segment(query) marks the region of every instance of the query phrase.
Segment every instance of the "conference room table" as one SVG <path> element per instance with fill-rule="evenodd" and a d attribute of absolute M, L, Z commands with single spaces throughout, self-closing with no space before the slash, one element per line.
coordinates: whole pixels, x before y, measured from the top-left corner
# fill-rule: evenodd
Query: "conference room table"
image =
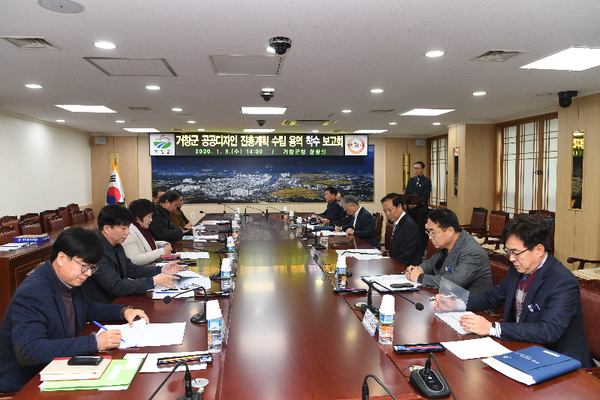
<path fill-rule="evenodd" d="M 311 249 L 312 239 L 303 240 L 277 215 L 252 214 L 242 219 L 232 295 L 218 300 L 224 315 L 226 337 L 222 353 L 214 354 L 214 361 L 204 370 L 192 371 L 192 377 L 209 379 L 204 395 L 206 399 L 360 399 L 363 380 L 368 373 L 377 376 L 399 400 L 421 398 L 408 382 L 406 367 L 425 363 L 428 354 L 396 355 L 391 345 L 380 345 L 361 324 L 362 315 L 353 304 L 367 299 L 365 294 L 340 294 L 333 291 L 336 280 L 332 273 L 337 259 L 336 248 L 372 248 L 360 239 L 352 237 L 331 237 L 328 250 Z M 463 361 L 448 351 L 435 354 L 458 399 L 521 398 L 548 400 L 555 398 L 586 399 L 597 398 L 600 391 L 600 381 L 581 369 L 537 385 L 527 386 L 512 380 L 488 367 L 479 359 Z M 115 302 L 145 309 L 152 322 L 187 322 L 183 345 L 113 350 L 106 352 L 114 358 L 121 358 L 128 352 L 144 353 L 207 350 L 207 324 L 192 324 L 188 319 L 204 307 L 200 297 L 178 299 L 166 304 L 147 295 L 119 297 Z M 417 343 L 473 339 L 475 335 L 460 335 L 436 318 L 430 299 L 437 291 L 429 289 L 403 293 L 410 301 L 423 303 L 424 309 L 419 312 L 411 302 L 396 297 L 394 343 Z M 155 391 L 167 373 L 138 373 L 127 391 L 39 392 L 37 376 L 16 395 L 14 399 L 147 399 Z M 354 274 L 348 278 L 347 287 L 368 288 L 360 277 L 366 275 L 401 273 L 407 267 L 390 258 L 364 261 L 347 258 L 347 270 Z M 156 395 L 155 399 L 174 399 L 183 395 L 183 372 L 176 372 Z M 209 260 L 198 260 L 197 271 L 206 276 L 218 271 L 219 257 L 211 253 Z M 390 398 L 374 380 L 369 379 L 371 398 Z M 187 247 L 214 251 L 223 244 L 185 242 Z M 530 343 L 495 340 L 512 350 L 528 347 Z M 204 221 L 232 217 L 217 214 L 204 216 Z M 221 291 L 221 283 L 214 280 L 210 291 Z M 382 297 L 375 290 L 373 303 L 379 305 Z M 83 335 L 97 330 L 88 325 Z M 338 241 L 348 241 L 349 245 L 335 246 Z"/>

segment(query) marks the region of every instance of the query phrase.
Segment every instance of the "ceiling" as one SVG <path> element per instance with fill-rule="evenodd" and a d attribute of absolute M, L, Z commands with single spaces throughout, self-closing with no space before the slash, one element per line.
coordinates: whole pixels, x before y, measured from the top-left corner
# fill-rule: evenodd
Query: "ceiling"
<path fill-rule="evenodd" d="M 424 137 L 445 133 L 448 125 L 467 123 L 494 123 L 558 109 L 557 91 L 578 90 L 580 96 L 600 92 L 600 66 L 583 72 L 523 70 L 521 66 L 572 45 L 600 46 L 600 0 L 537 0 L 519 1 L 497 0 L 369 0 L 246 0 L 195 0 L 165 1 L 79 0 L 86 10 L 77 14 L 62 14 L 42 8 L 36 0 L 3 0 L 0 15 L 0 36 L 43 37 L 61 50 L 22 50 L 0 39 L 0 109 L 47 121 L 66 120 L 65 125 L 91 133 L 125 134 L 124 127 L 152 127 L 162 131 L 177 129 L 235 132 L 258 127 L 256 119 L 266 119 L 265 127 L 291 133 L 297 132 L 370 129 L 389 129 L 385 136 Z M 269 37 L 288 36 L 293 45 L 284 57 L 279 76 L 216 76 L 209 56 L 242 55 L 264 60 Z M 174 72 L 175 76 L 109 76 L 85 60 L 89 57 L 136 59 L 122 68 L 149 75 L 157 70 Z M 118 114 L 73 113 L 57 108 L 54 104 L 104 104 Z M 290 106 L 285 116 L 240 115 L 240 106 L 267 106 Z M 490 50 L 523 50 L 523 54 L 503 62 L 469 61 Z M 397 114 L 414 108 L 453 108 L 457 110 L 438 117 L 402 117 Z M 338 119 L 334 125 L 318 127 L 281 126 L 283 119 Z M 275 87 L 275 97 L 268 104 L 258 95 L 263 87 Z M 101 39 L 117 44 L 114 50 L 100 50 L 92 44 Z M 423 53 L 436 49 L 447 53 L 441 58 L 426 58 Z M 166 63 L 153 61 L 146 71 L 143 59 L 164 59 Z M 189 117 L 180 117 L 171 108 L 180 106 Z M 26 89 L 26 83 L 39 83 L 43 89 Z M 146 90 L 146 85 L 160 85 L 160 91 Z M 132 111 L 128 107 L 148 107 L 149 111 Z M 375 87 L 385 89 L 381 94 L 369 93 Z M 486 91 L 486 96 L 474 97 L 475 91 Z M 372 110 L 390 110 L 394 112 L 376 113 Z M 344 108 L 353 110 L 348 114 L 340 113 Z M 537 97 L 540 92 L 553 95 Z"/>

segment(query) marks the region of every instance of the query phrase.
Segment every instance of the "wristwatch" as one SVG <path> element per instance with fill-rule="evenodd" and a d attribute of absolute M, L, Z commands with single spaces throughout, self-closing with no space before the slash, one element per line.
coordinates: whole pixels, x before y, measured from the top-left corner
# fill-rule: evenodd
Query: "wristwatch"
<path fill-rule="evenodd" d="M 489 335 L 495 337 L 497 337 L 497 322 L 493 322 L 491 327 L 489 331 Z"/>
<path fill-rule="evenodd" d="M 127 305 L 123 307 L 121 311 L 121 315 L 122 319 L 126 320 L 125 316 L 124 315 L 125 311 L 128 309 L 132 309 L 134 308 L 130 305 Z"/>

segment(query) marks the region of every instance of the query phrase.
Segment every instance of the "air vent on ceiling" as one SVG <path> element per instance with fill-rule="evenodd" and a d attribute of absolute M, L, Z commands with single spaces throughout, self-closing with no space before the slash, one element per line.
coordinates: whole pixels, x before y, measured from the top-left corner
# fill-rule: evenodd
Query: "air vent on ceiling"
<path fill-rule="evenodd" d="M 338 134 L 348 133 L 348 131 L 343 129 L 339 129 L 337 130 L 332 130 L 331 133 Z"/>
<path fill-rule="evenodd" d="M 183 117 L 188 118 L 192 116 L 189 114 L 177 114 L 178 117 Z"/>
<path fill-rule="evenodd" d="M 8 36 L 0 37 L 10 43 L 23 50 L 62 50 L 53 44 L 42 37 L 28 37 Z"/>
<path fill-rule="evenodd" d="M 261 56 L 239 55 L 208 55 L 213 71 L 217 75 L 235 75 L 258 76 L 279 76 L 281 72 L 283 62 L 286 57 L 280 56 Z"/>
<path fill-rule="evenodd" d="M 338 122 L 340 120 L 310 119 L 304 120 L 284 120 L 281 125 L 286 126 L 325 126 L 332 125 Z"/>
<path fill-rule="evenodd" d="M 381 109 L 379 110 L 375 109 L 377 110 L 372 110 L 371 113 L 381 114 L 394 112 L 396 110 L 392 109 Z"/>
<path fill-rule="evenodd" d="M 491 50 L 471 60 L 472 61 L 500 62 L 503 62 L 513 57 L 525 52 L 521 51 L 495 50 Z"/>
<path fill-rule="evenodd" d="M 127 107 L 132 111 L 150 111 L 152 110 L 148 107 Z"/>

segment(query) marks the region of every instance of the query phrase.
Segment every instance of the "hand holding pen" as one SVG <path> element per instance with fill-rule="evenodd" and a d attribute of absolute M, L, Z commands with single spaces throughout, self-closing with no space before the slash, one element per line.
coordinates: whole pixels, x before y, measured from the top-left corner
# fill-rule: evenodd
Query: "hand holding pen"
<path fill-rule="evenodd" d="M 108 329 L 101 324 L 95 321 L 92 322 L 103 330 L 97 334 L 97 338 L 99 347 L 99 351 L 103 351 L 118 348 L 121 342 L 126 343 L 122 338 L 121 331 L 117 329 Z"/>

